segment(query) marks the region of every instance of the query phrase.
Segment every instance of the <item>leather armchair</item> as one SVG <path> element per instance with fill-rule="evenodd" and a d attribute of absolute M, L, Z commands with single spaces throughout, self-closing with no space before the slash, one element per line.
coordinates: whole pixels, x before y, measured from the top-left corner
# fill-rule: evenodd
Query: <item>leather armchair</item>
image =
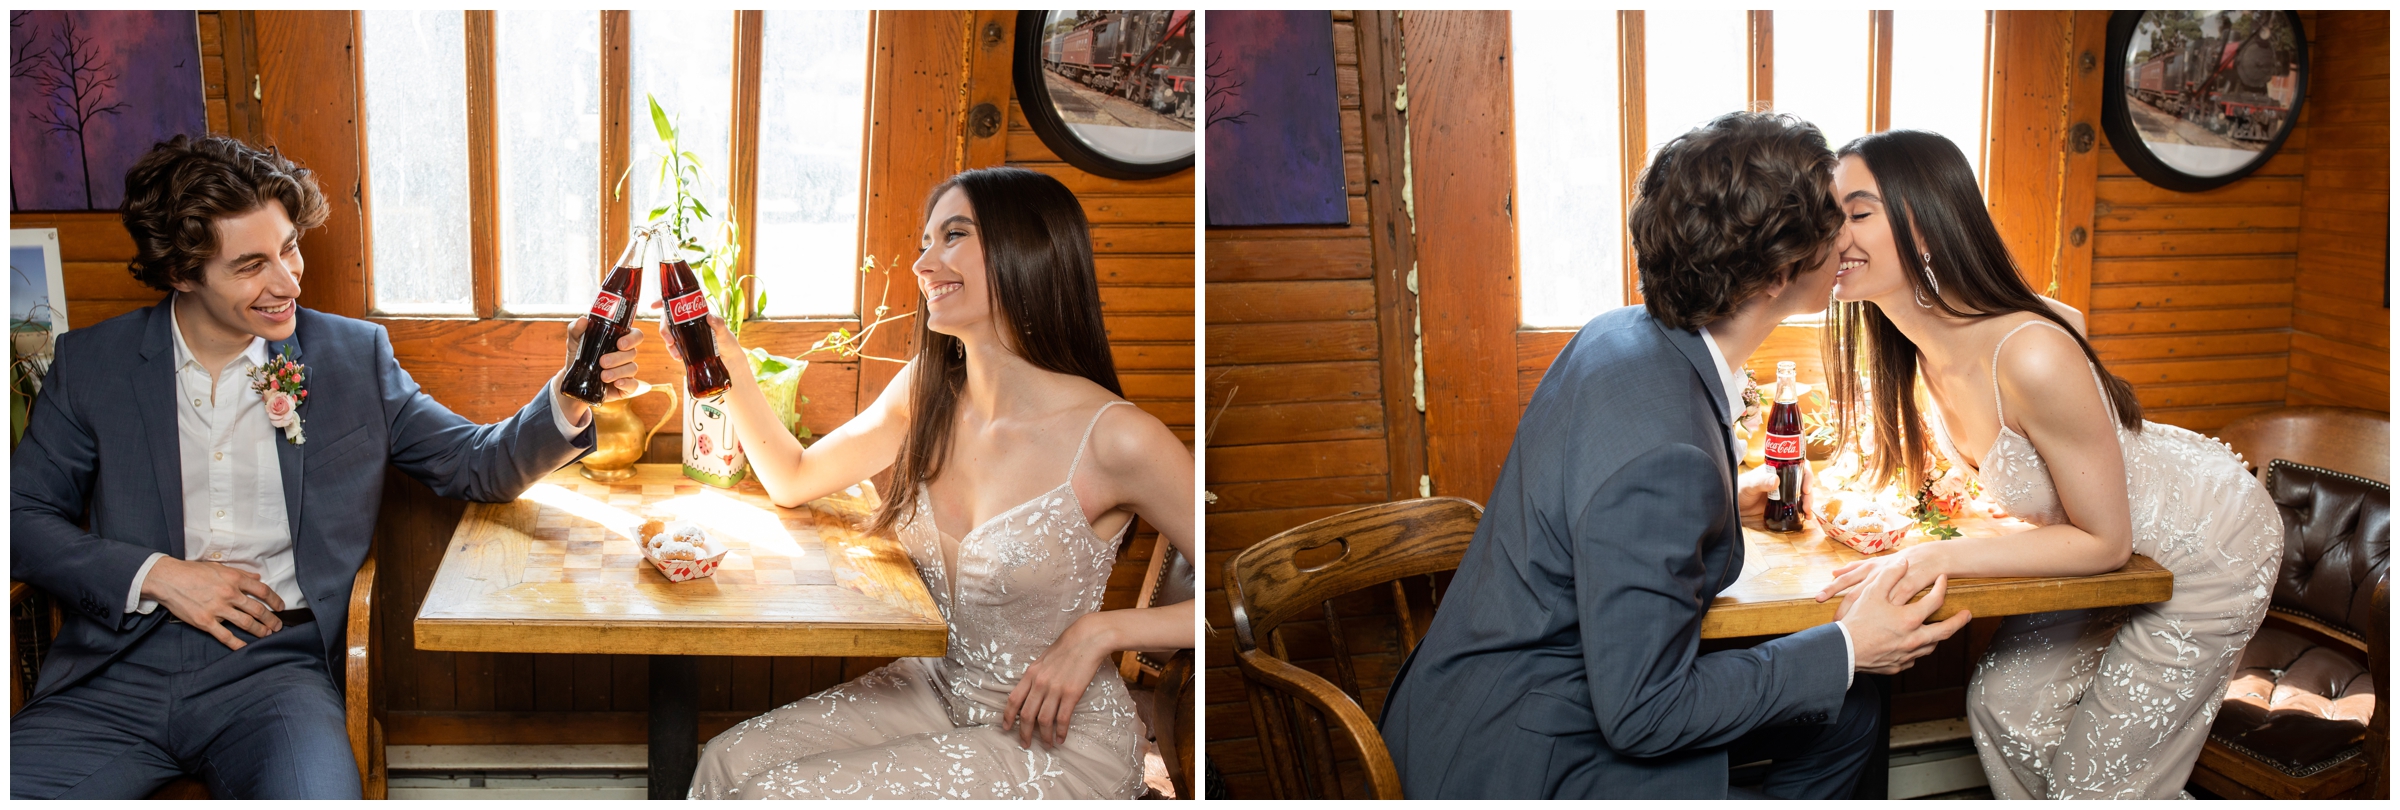
<path fill-rule="evenodd" d="M 2388 656 L 2388 628 L 2383 612 L 2388 599 L 2389 494 L 2385 483 L 2276 458 L 2269 466 L 2266 483 L 2283 519 L 2284 553 L 2268 616 L 2244 653 L 2193 775 L 2193 783 L 2227 798 L 2344 798 L 2389 791 L 2381 760 L 2388 748 L 2388 720 L 2377 696 L 2377 676 Z"/>

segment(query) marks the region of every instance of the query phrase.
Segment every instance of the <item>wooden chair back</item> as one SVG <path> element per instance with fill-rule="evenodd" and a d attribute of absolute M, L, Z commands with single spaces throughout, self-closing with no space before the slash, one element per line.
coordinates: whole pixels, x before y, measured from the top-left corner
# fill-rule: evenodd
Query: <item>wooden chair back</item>
<path fill-rule="evenodd" d="M 1375 798 L 1402 798 L 1398 776 L 1372 718 L 1365 712 L 1362 686 L 1335 598 L 1373 588 L 1388 588 L 1396 620 L 1398 660 L 1414 648 L 1438 603 L 1442 583 L 1436 575 L 1457 569 L 1483 512 L 1479 505 L 1460 498 L 1427 498 L 1390 503 L 1346 512 L 1291 529 L 1243 550 L 1226 567 L 1224 586 L 1232 607 L 1238 664 L 1244 676 L 1271 785 L 1280 798 L 1345 798 L 1331 737 L 1336 727 L 1360 757 L 1366 784 Z M 1331 643 L 1333 680 L 1294 664 L 1281 631 L 1285 624 L 1319 610 Z M 1407 583 L 1424 578 L 1425 610 L 1412 610 Z"/>
<path fill-rule="evenodd" d="M 1153 688 L 1151 710 L 1145 718 L 1167 768 L 1178 799 L 1192 799 L 1196 741 L 1193 721 L 1195 656 L 1192 648 L 1170 650 L 1124 651 L 1119 660 L 1120 676 L 1134 689 Z M 1142 585 L 1133 606 L 1137 608 L 1174 604 L 1194 598 L 1197 576 L 1190 563 L 1162 533 L 1154 540 Z"/>
<path fill-rule="evenodd" d="M 2241 455 L 2252 471 L 2264 471 L 2273 459 L 2281 458 L 2306 465 L 2343 472 L 2386 483 L 2390 482 L 2390 420 L 2387 414 L 2369 410 L 2326 406 L 2296 406 L 2271 410 L 2237 419 L 2215 434 Z"/>

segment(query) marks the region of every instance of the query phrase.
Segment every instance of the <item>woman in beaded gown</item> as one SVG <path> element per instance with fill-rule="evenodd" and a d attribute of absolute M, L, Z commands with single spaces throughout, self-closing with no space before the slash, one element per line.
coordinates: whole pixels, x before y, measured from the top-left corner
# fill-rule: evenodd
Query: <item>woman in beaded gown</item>
<path fill-rule="evenodd" d="M 1906 565 L 1898 590 L 1916 591 L 1936 577 L 2083 576 L 2115 570 L 2138 552 L 2174 573 L 2173 597 L 2164 603 L 2006 618 L 1972 677 L 1968 694 L 1970 728 L 1994 795 L 2000 798 L 2174 798 L 2181 794 L 2241 653 L 2263 617 L 2282 551 L 2280 517 L 2266 493 L 2227 446 L 2186 429 L 2143 421 L 2130 385 L 2107 373 L 2081 332 L 2081 314 L 2033 293 L 2019 275 L 1987 213 L 1964 155 L 1938 134 L 1903 130 L 1865 136 L 1843 148 L 1835 186 L 1853 237 L 1837 272 L 1832 385 L 1843 422 L 1870 411 L 1877 448 L 1868 468 L 1890 480 L 1924 481 L 1929 467 L 1928 421 L 1937 451 L 1977 483 L 1995 508 L 2036 527 L 2010 536 L 1925 543 L 1839 569 L 1819 600 L 1848 589 L 1883 566 Z M 1920 414 L 1913 392 L 1920 374 L 1933 407 Z"/>
<path fill-rule="evenodd" d="M 893 477 L 873 528 L 895 531 L 949 626 L 947 652 L 941 658 L 908 658 L 736 725 L 706 744 L 690 790 L 691 798 L 1133 798 L 1144 789 L 1140 725 L 1125 686 L 1107 658 L 1112 652 L 1192 647 L 1194 604 L 1099 611 L 1118 546 L 1137 516 L 1150 522 L 1186 556 L 1193 555 L 1193 459 L 1161 422 L 1122 400 L 1101 321 L 1087 222 L 1074 196 L 1054 178 L 1017 168 L 965 171 L 929 194 L 919 257 L 912 268 L 922 296 L 914 357 L 869 407 L 804 450 L 772 413 L 731 336 L 717 329 L 717 348 L 735 382 L 726 401 L 758 479 L 779 504 L 798 505 L 890 468 Z"/>

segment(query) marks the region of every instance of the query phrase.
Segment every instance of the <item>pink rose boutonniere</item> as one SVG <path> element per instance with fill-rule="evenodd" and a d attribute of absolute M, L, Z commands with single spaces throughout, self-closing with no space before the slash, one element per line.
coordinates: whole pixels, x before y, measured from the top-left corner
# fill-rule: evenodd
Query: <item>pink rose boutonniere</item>
<path fill-rule="evenodd" d="M 292 349 L 287 346 L 282 354 L 271 358 L 267 364 L 252 371 L 253 389 L 262 394 L 270 422 L 275 427 L 283 430 L 287 439 L 296 445 L 305 443 L 302 421 L 296 409 L 307 400 L 308 393 L 304 386 L 306 367 L 292 359 Z"/>

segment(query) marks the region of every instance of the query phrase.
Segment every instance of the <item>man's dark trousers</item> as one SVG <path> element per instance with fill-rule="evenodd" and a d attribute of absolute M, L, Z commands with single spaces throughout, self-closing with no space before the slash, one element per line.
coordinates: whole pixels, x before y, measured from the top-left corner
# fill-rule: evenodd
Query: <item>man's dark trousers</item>
<path fill-rule="evenodd" d="M 268 799 L 359 799 L 362 788 L 345 729 L 343 702 L 332 682 L 313 626 L 289 626 L 262 639 L 227 625 L 247 646 L 237 652 L 187 623 L 165 621 L 81 685 L 41 697 L 21 710 L 11 722 L 11 799 L 139 799 L 187 772 L 199 775 L 215 798 Z"/>
<path fill-rule="evenodd" d="M 1847 690 L 1842 707 L 1831 722 L 1783 725 L 1755 730 L 1729 746 L 1729 762 L 1738 765 L 1765 759 L 1773 760 L 1756 791 L 1764 796 L 1748 795 L 1740 788 L 1733 789 L 1731 798 L 1822 799 L 1851 799 L 1880 738 L 1877 733 L 1883 703 L 1873 679 L 1861 676 Z M 1887 778 L 1878 772 L 1870 778 Z"/>

